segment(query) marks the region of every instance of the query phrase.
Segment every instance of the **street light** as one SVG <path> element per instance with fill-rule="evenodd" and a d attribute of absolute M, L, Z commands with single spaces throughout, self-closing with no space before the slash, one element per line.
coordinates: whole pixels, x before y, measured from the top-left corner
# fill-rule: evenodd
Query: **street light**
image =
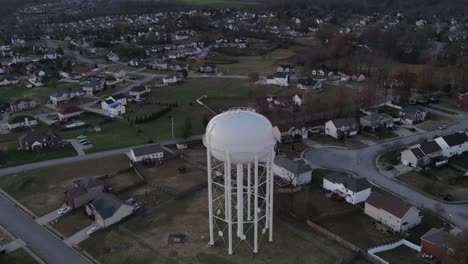
<path fill-rule="evenodd" d="M 175 138 L 174 133 L 174 118 L 173 116 L 169 116 L 169 117 L 171 120 L 171 129 L 172 139 L 173 139 Z"/>

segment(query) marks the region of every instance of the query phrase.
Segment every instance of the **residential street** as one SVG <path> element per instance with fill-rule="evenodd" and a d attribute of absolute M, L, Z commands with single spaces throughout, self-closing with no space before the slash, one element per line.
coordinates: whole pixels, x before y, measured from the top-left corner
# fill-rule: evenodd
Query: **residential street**
<path fill-rule="evenodd" d="M 27 246 L 48 264 L 61 264 L 65 263 L 70 264 L 89 264 L 90 262 L 73 249 L 68 246 L 62 241 L 54 236 L 43 227 L 36 223 L 33 218 L 16 207 L 6 198 L 2 195 L 0 195 L 0 224 L 4 226 L 12 233 L 27 244 Z"/>
<path fill-rule="evenodd" d="M 307 161 L 315 167 L 321 167 L 341 169 L 350 171 L 365 177 L 370 181 L 400 196 L 414 205 L 418 206 L 422 206 L 433 211 L 436 204 L 441 204 L 445 209 L 447 218 L 451 218 L 452 222 L 462 228 L 468 228 L 468 203 L 464 204 L 452 204 L 442 203 L 432 198 L 410 188 L 396 180 L 386 177 L 378 172 L 376 165 L 376 159 L 378 155 L 390 149 L 406 145 L 417 143 L 425 139 L 430 139 L 436 136 L 450 134 L 457 131 L 468 129 L 468 120 L 464 114 L 460 112 L 460 122 L 451 126 L 445 130 L 435 130 L 417 134 L 362 148 L 349 150 L 331 147 L 315 148 L 307 151 L 304 156 Z"/>

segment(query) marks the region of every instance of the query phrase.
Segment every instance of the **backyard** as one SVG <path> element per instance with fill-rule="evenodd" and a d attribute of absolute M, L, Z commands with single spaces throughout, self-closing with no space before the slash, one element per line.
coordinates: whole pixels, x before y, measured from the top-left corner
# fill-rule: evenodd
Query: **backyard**
<path fill-rule="evenodd" d="M 125 169 L 129 167 L 128 158 L 124 155 L 108 157 L 76 162 L 55 166 L 32 170 L 6 176 L 0 178 L 0 187 L 6 192 L 37 215 L 40 216 L 48 213 L 60 207 L 63 203 L 63 193 L 67 188 L 71 187 L 73 181 L 85 176 L 101 176 Z"/>
<path fill-rule="evenodd" d="M 0 263 L 4 263 L 7 264 L 11 263 L 18 264 L 37 264 L 38 262 L 30 255 L 23 249 L 18 249 L 6 255 L 2 256 L 0 256 Z"/>
<path fill-rule="evenodd" d="M 427 172 L 410 171 L 395 178 L 415 188 L 420 191 L 425 192 L 438 198 L 448 201 L 464 201 L 468 200 L 468 178 L 462 176 L 460 172 L 450 168 L 444 168 L 442 169 L 438 169 Z"/>
<path fill-rule="evenodd" d="M 377 253 L 376 255 L 389 262 L 390 263 L 404 263 L 421 264 L 426 263 L 422 258 L 418 256 L 418 252 L 406 246 L 402 245 L 398 247 L 391 250 L 389 250 L 382 252 Z"/>

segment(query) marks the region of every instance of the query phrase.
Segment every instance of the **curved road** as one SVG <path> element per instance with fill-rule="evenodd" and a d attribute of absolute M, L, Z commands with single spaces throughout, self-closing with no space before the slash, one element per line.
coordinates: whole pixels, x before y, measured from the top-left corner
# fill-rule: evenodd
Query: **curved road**
<path fill-rule="evenodd" d="M 457 226 L 461 228 L 468 228 L 468 204 L 453 204 L 443 203 L 410 188 L 396 180 L 392 179 L 380 174 L 376 166 L 375 161 L 378 155 L 390 149 L 417 143 L 425 139 L 430 139 L 434 137 L 448 134 L 468 128 L 468 117 L 464 114 L 460 113 L 460 122 L 450 126 L 445 130 L 435 130 L 417 134 L 408 137 L 400 138 L 358 149 L 353 149 L 349 150 L 330 147 L 311 149 L 304 153 L 304 157 L 312 166 L 348 170 L 366 178 L 371 182 L 400 196 L 413 205 L 426 208 L 435 212 L 435 205 L 438 204 L 442 205 L 446 213 L 446 218 L 450 215 L 451 221 Z M 437 111 L 437 114 L 441 115 L 443 114 Z"/>

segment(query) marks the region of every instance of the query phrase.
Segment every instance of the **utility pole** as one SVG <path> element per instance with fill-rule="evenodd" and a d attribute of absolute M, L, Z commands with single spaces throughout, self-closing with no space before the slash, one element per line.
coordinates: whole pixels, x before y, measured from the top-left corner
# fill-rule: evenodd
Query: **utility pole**
<path fill-rule="evenodd" d="M 173 139 L 175 138 L 174 133 L 174 118 L 173 116 L 169 116 L 169 117 L 171 120 L 171 131 L 172 139 Z"/>

